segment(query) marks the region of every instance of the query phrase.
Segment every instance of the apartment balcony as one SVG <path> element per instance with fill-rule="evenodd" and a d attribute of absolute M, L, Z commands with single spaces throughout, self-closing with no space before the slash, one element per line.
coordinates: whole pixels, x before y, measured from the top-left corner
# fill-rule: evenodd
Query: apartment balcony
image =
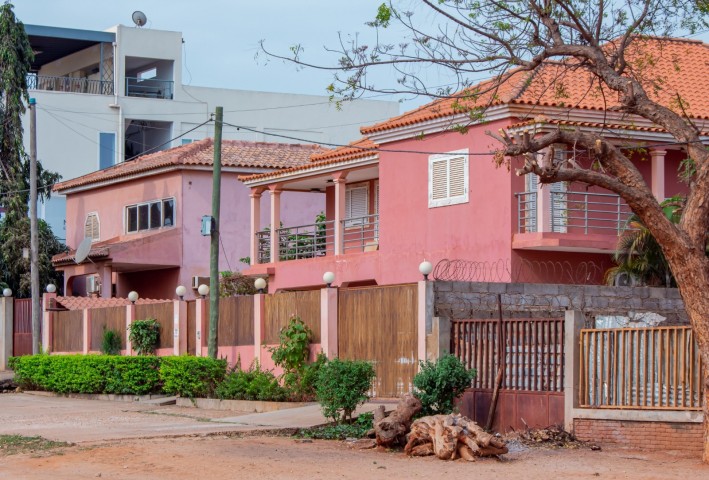
<path fill-rule="evenodd" d="M 99 80 L 84 78 L 64 76 L 50 76 L 31 74 L 26 77 L 29 90 L 53 91 L 77 93 L 104 95 L 114 95 L 114 85 L 112 81 Z"/>
<path fill-rule="evenodd" d="M 627 224 L 632 212 L 628 206 L 618 195 L 605 193 L 562 191 L 550 191 L 546 188 L 540 192 L 524 192 L 515 194 L 517 202 L 517 227 L 513 239 L 513 248 L 519 250 L 536 250 L 599 253 L 611 253 L 615 252 L 618 236 L 627 228 Z"/>
<path fill-rule="evenodd" d="M 278 238 L 278 261 L 285 261 L 316 258 L 340 254 L 347 254 L 378 250 L 379 228 L 378 214 L 360 217 L 350 218 L 341 221 L 340 229 L 336 229 L 336 222 L 332 220 L 318 222 L 314 224 L 279 228 L 275 232 Z M 267 229 L 256 232 L 257 254 L 256 264 L 272 263 L 271 252 L 271 231 Z M 341 232 L 341 239 L 337 239 L 338 234 L 337 230 Z"/>
<path fill-rule="evenodd" d="M 174 91 L 174 81 L 169 80 L 149 79 L 145 79 L 137 77 L 126 77 L 126 84 L 125 95 L 131 97 L 138 97 L 160 99 L 173 99 Z"/>

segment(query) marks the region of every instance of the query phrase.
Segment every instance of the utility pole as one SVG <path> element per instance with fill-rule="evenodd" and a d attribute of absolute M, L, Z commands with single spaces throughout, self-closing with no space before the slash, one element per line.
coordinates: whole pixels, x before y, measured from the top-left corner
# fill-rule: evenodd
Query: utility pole
<path fill-rule="evenodd" d="M 210 251 L 210 308 L 208 342 L 208 357 L 217 358 L 219 307 L 219 266 L 220 206 L 221 176 L 221 152 L 223 117 L 223 107 L 216 107 L 214 142 L 212 212 L 211 246 Z"/>
<path fill-rule="evenodd" d="M 41 311 L 40 300 L 38 245 L 37 198 L 38 200 L 37 181 L 37 156 L 36 133 L 36 100 L 32 97 L 29 102 L 30 116 L 30 233 L 30 252 L 31 286 L 32 318 L 32 350 L 34 355 L 40 353 L 40 341 L 41 337 L 40 332 L 41 325 L 40 320 L 40 315 Z"/>

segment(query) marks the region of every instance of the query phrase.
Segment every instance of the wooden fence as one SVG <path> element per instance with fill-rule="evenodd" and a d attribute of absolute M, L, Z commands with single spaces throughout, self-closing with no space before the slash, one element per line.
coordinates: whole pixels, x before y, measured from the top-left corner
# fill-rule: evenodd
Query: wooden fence
<path fill-rule="evenodd" d="M 173 348 L 174 318 L 174 306 L 173 302 L 165 302 L 167 303 L 143 304 L 135 305 L 135 316 L 136 320 L 143 320 L 152 318 L 157 320 L 160 325 L 160 339 L 159 348 Z"/>
<path fill-rule="evenodd" d="M 188 352 L 193 353 L 196 349 L 196 322 L 197 318 L 196 309 L 197 302 L 194 300 L 185 302 L 187 303 L 187 344 Z"/>
<path fill-rule="evenodd" d="M 81 352 L 83 349 L 83 310 L 75 310 L 73 311 L 63 311 L 55 312 L 54 320 L 53 333 L 51 344 L 51 352 Z"/>
<path fill-rule="evenodd" d="M 25 299 L 14 299 L 13 332 L 13 356 L 31 355 L 33 351 L 32 342 L 32 298 Z"/>
<path fill-rule="evenodd" d="M 563 392 L 564 360 L 564 319 L 502 319 L 502 336 L 500 336 L 500 321 L 495 319 L 474 320 L 456 320 L 452 321 L 451 352 L 469 368 L 475 368 L 477 372 L 473 388 L 493 389 L 500 361 L 504 364 L 501 388 L 515 390 Z"/>
<path fill-rule="evenodd" d="M 254 296 L 235 296 L 220 299 L 219 304 L 218 346 L 234 346 L 253 345 L 254 341 L 254 323 L 253 319 L 254 311 Z"/>
<path fill-rule="evenodd" d="M 91 310 L 90 351 L 100 351 L 101 349 L 104 332 L 110 330 L 117 332 L 121 339 L 121 348 L 126 349 L 126 338 L 127 334 L 126 327 L 126 308 L 123 306 L 115 306 L 117 307 L 97 308 Z"/>
<path fill-rule="evenodd" d="M 664 327 L 604 329 L 586 329 L 581 331 L 580 342 L 580 379 L 579 404 L 583 407 L 620 409 L 624 408 L 645 409 L 701 410 L 703 395 L 702 363 L 691 327 Z"/>
<path fill-rule="evenodd" d="M 281 328 L 285 327 L 293 316 L 299 316 L 312 331 L 313 336 L 312 343 L 320 343 L 320 310 L 321 294 L 319 289 L 309 291 L 297 291 L 272 294 L 265 297 L 265 329 L 263 340 L 265 344 L 277 344 L 279 340 L 279 333 Z"/>

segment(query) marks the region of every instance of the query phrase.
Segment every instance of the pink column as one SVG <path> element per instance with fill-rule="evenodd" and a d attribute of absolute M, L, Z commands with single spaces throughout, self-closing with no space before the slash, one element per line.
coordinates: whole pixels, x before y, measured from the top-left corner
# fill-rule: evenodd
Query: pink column
<path fill-rule="evenodd" d="M 112 268 L 110 264 L 102 267 L 100 271 L 101 279 L 101 289 L 100 294 L 102 298 L 112 298 Z"/>
<path fill-rule="evenodd" d="M 427 281 L 418 281 L 417 304 L 417 312 L 418 316 L 417 327 L 417 345 L 418 361 L 427 360 L 426 349 L 427 321 L 427 315 L 428 311 L 427 306 L 427 293 L 429 282 Z M 417 361 L 417 372 L 419 363 Z"/>
<path fill-rule="evenodd" d="M 335 216 L 334 229 L 335 255 L 339 255 L 343 253 L 344 235 L 344 231 L 343 220 L 345 220 L 346 214 L 345 206 L 346 204 L 346 172 L 332 176 L 335 186 Z"/>
<path fill-rule="evenodd" d="M 262 193 L 262 189 L 252 189 L 250 195 L 251 213 L 250 236 L 250 264 L 255 266 L 258 262 L 258 241 L 255 234 L 260 230 L 260 219 L 261 211 L 260 204 Z"/>
<path fill-rule="evenodd" d="M 51 344 L 53 333 L 53 312 L 49 310 L 52 300 L 57 298 L 57 293 L 44 293 L 42 300 L 43 319 L 42 330 L 42 350 L 47 351 L 51 351 Z"/>
<path fill-rule="evenodd" d="M 651 159 L 651 187 L 653 194 L 658 201 L 661 202 L 666 199 L 665 192 L 665 162 L 666 150 L 656 149 L 650 149 Z"/>
<path fill-rule="evenodd" d="M 197 357 L 202 357 L 203 339 L 203 333 L 206 329 L 207 315 L 207 300 L 200 298 L 196 298 L 196 313 L 195 352 L 194 352 Z"/>
<path fill-rule="evenodd" d="M 271 192 L 270 215 L 271 224 L 270 225 L 270 263 L 276 263 L 279 259 L 279 244 L 280 246 L 278 231 L 280 227 L 280 202 L 281 190 L 280 185 L 274 185 L 269 187 Z"/>
<path fill-rule="evenodd" d="M 82 334 L 83 340 L 83 354 L 88 354 L 91 349 L 91 331 L 92 327 L 91 322 L 91 312 L 88 308 L 83 311 L 83 330 Z"/>
<path fill-rule="evenodd" d="M 326 356 L 331 359 L 338 356 L 338 288 L 326 288 L 321 290 L 321 349 Z"/>
<path fill-rule="evenodd" d="M 132 350 L 132 346 L 129 335 L 129 328 L 135 319 L 135 305 L 132 303 L 126 306 L 126 355 L 131 355 L 133 354 Z"/>
<path fill-rule="evenodd" d="M 261 363 L 261 347 L 264 337 L 265 315 L 265 294 L 256 294 L 253 296 L 254 302 L 254 359 L 260 363 Z"/>
<path fill-rule="evenodd" d="M 173 337 L 173 351 L 174 355 L 179 355 L 183 353 L 187 353 L 187 304 L 185 301 L 175 300 L 173 302 L 173 330 L 174 328 Z"/>

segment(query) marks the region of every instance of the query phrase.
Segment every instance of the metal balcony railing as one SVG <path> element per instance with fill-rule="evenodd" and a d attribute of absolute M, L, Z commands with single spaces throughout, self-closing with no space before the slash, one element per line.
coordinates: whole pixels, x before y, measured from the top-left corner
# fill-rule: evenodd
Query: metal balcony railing
<path fill-rule="evenodd" d="M 378 248 L 379 230 L 379 223 L 378 214 L 374 214 L 365 216 L 347 219 L 342 221 L 344 229 L 343 248 L 343 252 L 354 251 L 364 251 L 370 248 L 374 250 Z"/>
<path fill-rule="evenodd" d="M 162 99 L 173 99 L 174 90 L 173 88 L 174 82 L 169 80 L 147 79 L 141 79 L 134 77 L 126 77 L 126 96 Z"/>
<path fill-rule="evenodd" d="M 620 235 L 627 228 L 627 222 L 633 213 L 622 198 L 614 194 L 582 192 L 552 192 L 550 201 L 551 205 L 551 232 L 561 233 L 610 234 Z M 537 219 L 537 192 L 523 192 L 515 194 L 517 201 L 517 233 L 530 233 L 540 231 Z"/>
<path fill-rule="evenodd" d="M 114 95 L 114 85 L 112 81 L 94 80 L 85 78 L 69 77 L 48 76 L 32 74 L 28 74 L 26 78 L 29 90 L 59 91 L 64 92 L 109 95 Z"/>

